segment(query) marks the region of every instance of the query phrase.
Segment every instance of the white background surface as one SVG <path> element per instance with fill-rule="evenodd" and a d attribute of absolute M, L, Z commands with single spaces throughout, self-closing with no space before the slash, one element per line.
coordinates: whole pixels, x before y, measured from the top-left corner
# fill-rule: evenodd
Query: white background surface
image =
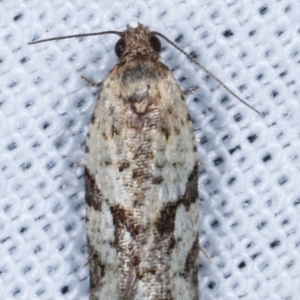
<path fill-rule="evenodd" d="M 183 89 L 200 84 L 200 90 L 186 98 L 199 142 L 199 158 L 203 163 L 199 182 L 201 226 L 201 243 L 212 258 L 211 263 L 201 253 L 200 284 L 202 300 L 271 299 L 297 300 L 300 296 L 300 233 L 299 229 L 300 205 L 300 130 L 299 123 L 300 2 L 295 0 L 277 1 L 224 0 L 186 1 L 119 1 L 1 0 L 0 8 L 0 195 L 0 298 L 5 300 L 18 299 L 88 299 L 88 271 L 86 251 L 84 194 L 83 177 L 84 147 L 88 123 L 97 97 L 97 90 L 85 85 L 79 77 L 83 75 L 96 82 L 102 81 L 116 62 L 114 45 L 118 38 L 114 35 L 52 42 L 31 46 L 26 43 L 34 39 L 107 30 L 124 30 L 127 23 L 135 26 L 140 22 L 164 34 L 189 53 L 193 52 L 199 61 L 253 106 L 267 116 L 262 118 L 236 100 L 171 46 L 163 41 L 162 61 L 173 70 Z"/>

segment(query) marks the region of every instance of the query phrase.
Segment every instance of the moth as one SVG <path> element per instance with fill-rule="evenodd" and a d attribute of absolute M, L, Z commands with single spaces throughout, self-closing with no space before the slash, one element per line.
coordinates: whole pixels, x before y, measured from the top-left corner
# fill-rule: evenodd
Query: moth
<path fill-rule="evenodd" d="M 183 94 L 170 69 L 160 61 L 161 44 L 158 37 L 162 37 L 217 80 L 227 90 L 244 103 L 241 99 L 194 59 L 159 32 L 152 31 L 146 26 L 139 24 L 136 28 L 128 26 L 124 32 L 109 31 L 40 40 L 31 44 L 52 40 L 92 35 L 115 34 L 120 37 L 114 48 L 118 61 L 102 82 L 95 84 L 85 78 L 86 82 L 101 89 L 90 123 L 86 144 L 85 181 L 86 193 L 86 221 L 90 275 L 90 299 L 123 300 L 176 300 L 199 300 L 198 269 L 199 265 L 198 164 L 197 146 L 191 121 Z"/>

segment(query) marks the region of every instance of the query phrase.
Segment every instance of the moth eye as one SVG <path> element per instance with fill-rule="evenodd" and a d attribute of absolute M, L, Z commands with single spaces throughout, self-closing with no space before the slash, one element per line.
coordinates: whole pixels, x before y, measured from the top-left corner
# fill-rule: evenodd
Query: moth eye
<path fill-rule="evenodd" d="M 149 42 L 154 51 L 159 52 L 160 52 L 161 48 L 161 44 L 159 39 L 155 36 L 152 36 L 149 38 Z"/>
<path fill-rule="evenodd" d="M 122 38 L 120 39 L 119 39 L 115 46 L 115 52 L 117 56 L 117 57 L 121 57 L 123 54 L 125 50 L 125 46 L 126 46 L 125 42 L 123 38 Z"/>

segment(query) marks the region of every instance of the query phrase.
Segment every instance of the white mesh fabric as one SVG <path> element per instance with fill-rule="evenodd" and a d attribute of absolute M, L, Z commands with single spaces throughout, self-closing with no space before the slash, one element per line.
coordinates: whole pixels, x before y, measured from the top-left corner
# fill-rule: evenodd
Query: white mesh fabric
<path fill-rule="evenodd" d="M 107 30 L 123 30 L 128 22 L 133 26 L 140 22 L 164 34 L 185 50 L 196 55 L 199 61 L 250 104 L 267 115 L 264 119 L 235 99 L 176 50 L 163 41 L 162 61 L 173 70 L 183 89 L 199 84 L 201 89 L 186 98 L 199 142 L 199 159 L 203 162 L 199 181 L 201 226 L 201 243 L 212 259 L 211 263 L 201 254 L 200 274 L 201 300 L 269 299 L 300 300 L 300 236 L 299 225 L 300 197 L 299 176 L 300 172 L 299 81 L 300 44 L 299 1 L 210 0 L 166 1 L 118 1 L 2 0 L 0 4 L 1 49 L 0 54 L 0 171 L 0 299 L 48 299 L 88 299 L 88 271 L 86 250 L 83 172 L 84 148 L 88 123 L 97 97 L 97 90 L 87 86 L 80 80 L 80 74 L 96 82 L 103 80 L 116 61 L 114 45 L 118 38 L 114 36 L 93 37 L 52 42 L 31 46 L 26 43 L 34 39 Z"/>

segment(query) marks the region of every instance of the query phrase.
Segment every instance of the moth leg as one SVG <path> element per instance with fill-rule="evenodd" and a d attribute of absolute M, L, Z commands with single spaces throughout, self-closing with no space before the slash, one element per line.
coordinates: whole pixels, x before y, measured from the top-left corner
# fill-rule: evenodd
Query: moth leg
<path fill-rule="evenodd" d="M 187 90 L 183 91 L 184 96 L 185 95 L 188 95 L 193 93 L 200 88 L 198 87 L 200 86 L 195 86 Z"/>
<path fill-rule="evenodd" d="M 76 163 L 71 167 L 76 170 L 76 169 L 80 169 L 85 167 L 85 164 L 82 164 Z"/>
<path fill-rule="evenodd" d="M 212 263 L 214 261 L 212 259 L 205 249 L 199 244 L 199 249 L 210 262 Z"/>
<path fill-rule="evenodd" d="M 102 86 L 103 81 L 102 83 L 102 81 L 98 83 L 95 83 L 86 78 L 87 77 L 81 76 L 82 80 L 87 84 L 94 87 L 99 87 L 101 88 Z"/>

